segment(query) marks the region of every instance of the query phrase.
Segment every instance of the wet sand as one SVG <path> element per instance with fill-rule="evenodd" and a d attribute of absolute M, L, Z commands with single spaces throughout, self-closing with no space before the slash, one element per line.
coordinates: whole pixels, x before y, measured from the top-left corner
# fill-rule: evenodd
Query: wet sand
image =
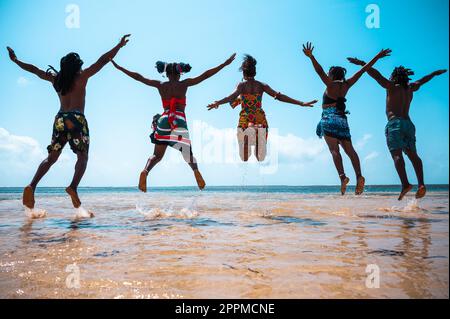
<path fill-rule="evenodd" d="M 232 192 L 221 194 L 217 192 L 112 193 L 82 194 L 83 207 L 94 212 L 95 218 L 77 220 L 69 198 L 59 193 L 37 197 L 37 208 L 46 210 L 46 217 L 35 219 L 27 218 L 19 198 L 0 199 L 0 298 L 449 298 L 449 209 L 448 192 L 434 192 L 417 202 L 410 197 L 399 203 L 394 193 L 371 193 L 358 197 L 351 195 L 343 197 L 332 194 L 309 194 Z M 366 266 L 376 264 L 380 271 L 380 288 L 366 287 Z M 79 270 L 79 289 L 74 286 L 77 270 Z"/>

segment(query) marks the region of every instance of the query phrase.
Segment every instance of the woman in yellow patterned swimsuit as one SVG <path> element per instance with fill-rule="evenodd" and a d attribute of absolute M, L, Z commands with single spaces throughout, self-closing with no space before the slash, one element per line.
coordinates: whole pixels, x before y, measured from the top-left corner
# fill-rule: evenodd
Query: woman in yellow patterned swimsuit
<path fill-rule="evenodd" d="M 248 161 L 251 151 L 251 146 L 255 146 L 255 155 L 258 161 L 264 161 L 266 154 L 266 146 L 268 134 L 268 124 L 264 110 L 262 108 L 262 94 L 266 93 L 278 100 L 284 102 L 307 107 L 312 107 L 317 100 L 305 103 L 291 98 L 285 95 L 275 91 L 268 85 L 255 80 L 256 70 L 256 61 L 251 55 L 245 55 L 244 60 L 240 69 L 243 73 L 244 80 L 238 85 L 235 91 L 229 96 L 223 99 L 208 105 L 208 110 L 217 109 L 221 104 L 230 103 L 233 109 L 240 104 L 242 108 L 239 119 L 237 134 L 239 145 L 239 152 L 240 156 L 243 161 Z"/>

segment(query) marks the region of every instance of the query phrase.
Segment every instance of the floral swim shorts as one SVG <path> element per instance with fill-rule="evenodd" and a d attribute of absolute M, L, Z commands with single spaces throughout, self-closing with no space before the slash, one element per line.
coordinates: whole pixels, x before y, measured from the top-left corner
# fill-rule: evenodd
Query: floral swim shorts
<path fill-rule="evenodd" d="M 75 111 L 71 111 L 69 112 L 59 112 L 56 116 L 54 121 L 52 139 L 51 143 L 47 148 L 48 152 L 57 151 L 62 150 L 68 141 L 71 148 L 74 153 L 83 152 L 88 152 L 89 148 L 89 130 L 87 121 L 83 113 Z"/>

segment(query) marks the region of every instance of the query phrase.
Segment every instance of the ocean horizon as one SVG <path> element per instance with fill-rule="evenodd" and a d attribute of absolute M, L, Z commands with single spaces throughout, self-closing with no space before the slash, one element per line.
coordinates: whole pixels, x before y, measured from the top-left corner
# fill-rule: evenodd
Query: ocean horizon
<path fill-rule="evenodd" d="M 208 186 L 201 192 L 244 192 L 267 193 L 282 193 L 305 194 L 323 194 L 339 192 L 340 185 L 248 185 L 225 185 L 223 186 Z M 85 193 L 119 192 L 119 193 L 130 192 L 139 192 L 137 186 L 85 186 L 77 188 L 80 194 Z M 149 187 L 147 191 L 150 193 L 157 192 L 198 192 L 197 186 L 156 186 L 154 187 Z M 365 193 L 386 193 L 399 192 L 401 185 L 394 184 L 365 185 Z M 51 186 L 45 186 L 36 188 L 36 194 L 65 194 L 65 187 Z M 427 184 L 427 192 L 449 192 L 449 184 Z M 0 187 L 0 195 L 9 194 L 21 194 L 24 187 Z M 353 192 L 355 188 L 353 185 L 349 185 L 347 189 L 349 193 Z"/>

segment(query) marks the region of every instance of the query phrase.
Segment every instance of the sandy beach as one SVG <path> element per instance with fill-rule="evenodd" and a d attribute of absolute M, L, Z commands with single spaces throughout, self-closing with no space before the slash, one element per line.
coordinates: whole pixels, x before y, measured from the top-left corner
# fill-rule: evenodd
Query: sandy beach
<path fill-rule="evenodd" d="M 76 219 L 69 199 L 60 191 L 51 189 L 37 194 L 37 211 L 41 210 L 45 217 L 37 219 L 28 218 L 21 203 L 19 190 L 10 193 L 6 189 L 0 195 L 0 298 L 448 298 L 449 250 L 449 196 L 448 189 L 432 191 L 425 199 L 417 201 L 411 196 L 399 203 L 393 191 L 369 192 L 359 198 L 351 194 L 343 197 L 326 191 L 317 192 L 262 190 L 256 192 L 243 190 L 198 192 L 191 190 L 170 190 L 141 194 L 134 190 L 96 190 L 81 192 L 84 208 L 96 213 L 93 219 Z M 379 269 L 379 289 L 366 286 L 366 265 L 376 265 Z"/>

